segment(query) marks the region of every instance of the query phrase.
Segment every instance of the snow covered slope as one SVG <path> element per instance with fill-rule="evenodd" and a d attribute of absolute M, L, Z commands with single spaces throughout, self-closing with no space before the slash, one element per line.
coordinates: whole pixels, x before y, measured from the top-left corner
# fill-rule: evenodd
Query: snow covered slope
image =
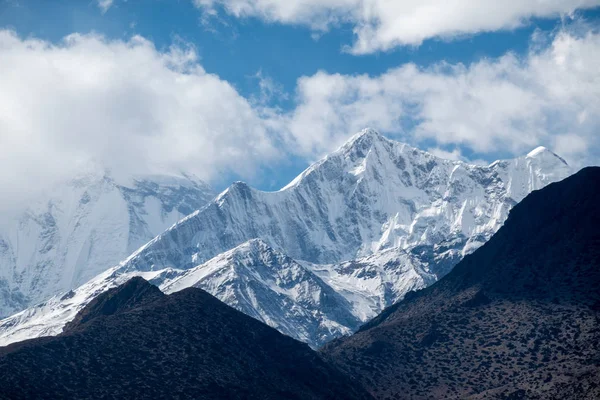
<path fill-rule="evenodd" d="M 361 320 L 353 315 L 350 303 L 307 268 L 294 260 L 271 248 L 260 239 L 253 239 L 199 266 L 187 271 L 176 279 L 160 288 L 169 294 L 189 287 L 202 288 L 231 306 L 277 329 L 281 332 L 315 346 L 320 346 L 332 338 L 348 334 L 361 324 Z"/>
<path fill-rule="evenodd" d="M 255 190 L 240 182 L 234 184 L 206 206 L 185 218 L 142 247 L 113 270 L 117 276 L 171 271 L 171 277 L 160 286 L 168 292 L 198 285 L 228 304 L 314 346 L 354 329 L 411 290 L 427 286 L 447 273 L 460 259 L 480 246 L 502 225 L 511 207 L 532 191 L 570 175 L 572 170 L 561 158 L 544 148 L 539 148 L 525 156 L 481 166 L 441 159 L 406 145 L 389 140 L 370 129 L 356 135 L 338 150 L 310 167 L 281 191 L 268 193 Z M 0 345 L 12 342 L 16 331 L 20 338 L 37 336 L 41 330 L 26 327 L 52 324 L 55 331 L 67 321 L 63 316 L 50 320 L 45 316 L 65 307 L 58 297 L 43 306 L 32 309 L 0 322 Z M 107 287 L 102 279 L 115 280 L 110 274 L 96 282 L 97 287 Z M 35 321 L 44 318 L 43 325 Z"/>
<path fill-rule="evenodd" d="M 398 247 L 384 250 L 372 255 L 353 260 L 331 265 L 307 264 L 309 269 L 349 302 L 353 314 L 363 323 L 378 315 L 384 308 L 400 300 L 410 291 L 423 288 L 435 282 L 438 277 L 429 271 L 429 266 L 421 261 L 418 257 Z M 359 326 L 349 327 L 353 330 Z"/>
<path fill-rule="evenodd" d="M 213 196 L 211 189 L 199 180 L 184 176 L 156 176 L 133 179 L 126 183 L 118 183 L 105 173 L 91 172 L 56 187 L 14 217 L 0 220 L 0 316 L 6 316 L 47 299 L 53 295 L 77 287 L 123 259 L 145 243 L 188 214 L 204 206 Z"/>
<path fill-rule="evenodd" d="M 148 270 L 176 266 L 182 269 L 188 269 L 253 238 L 261 238 L 272 247 L 295 259 L 318 263 L 335 263 L 373 254 L 383 249 L 395 247 L 411 250 L 417 248 L 422 256 L 442 242 L 451 240 L 455 249 L 462 254 L 473 250 L 487 240 L 503 223 L 510 208 L 532 191 L 569 175 L 571 170 L 564 160 L 545 149 L 539 149 L 524 157 L 494 163 L 489 166 L 470 165 L 459 161 L 442 160 L 428 153 L 385 138 L 372 130 L 365 130 L 354 137 L 338 150 L 309 168 L 281 191 L 267 193 L 253 189 L 241 182 L 235 183 L 206 207 L 189 216 L 146 245 L 126 262 L 132 270 Z M 439 273 L 433 264 L 433 273 Z"/>
<path fill-rule="evenodd" d="M 0 338 L 0 346 L 42 336 L 53 336 L 61 333 L 65 324 L 73 319 L 80 310 L 98 295 L 112 288 L 119 286 L 135 276 L 139 276 L 157 286 L 179 275 L 182 271 L 169 269 L 143 273 L 138 272 L 126 274 L 120 273 L 117 266 L 102 273 L 83 285 L 73 290 L 54 296 L 50 299 L 0 321 L 0 330 L 2 334 Z"/>
<path fill-rule="evenodd" d="M 171 293 L 190 287 L 202 288 L 229 305 L 277 329 L 281 332 L 317 347 L 336 337 L 349 334 L 392 302 L 397 300 L 410 290 L 421 288 L 435 281 L 435 276 L 426 272 L 417 259 L 400 249 L 389 249 L 380 254 L 337 265 L 320 265 L 298 262 L 271 248 L 261 239 L 253 239 L 202 264 L 187 271 L 168 268 L 156 271 L 128 271 L 122 266 L 112 268 L 72 291 L 54 297 L 43 303 L 0 321 L 0 346 L 38 336 L 56 335 L 86 305 L 99 294 L 125 282 L 134 276 L 140 276 L 156 285 L 164 292 Z"/>

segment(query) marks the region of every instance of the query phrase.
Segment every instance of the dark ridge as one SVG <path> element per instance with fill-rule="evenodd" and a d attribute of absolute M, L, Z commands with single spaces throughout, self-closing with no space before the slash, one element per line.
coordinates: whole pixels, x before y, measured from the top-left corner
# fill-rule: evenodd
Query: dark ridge
<path fill-rule="evenodd" d="M 455 267 L 444 285 L 458 291 L 479 284 L 489 290 L 502 295 L 534 298 L 564 296 L 572 300 L 591 301 L 590 295 L 595 293 L 600 277 L 600 271 L 597 267 L 600 260 L 600 213 L 598 209 L 600 202 L 600 167 L 589 167 L 560 182 L 554 183 L 541 190 L 535 191 L 512 209 L 505 224 L 491 240 Z"/>
<path fill-rule="evenodd" d="M 262 323 L 231 308 L 200 289 L 192 288 L 167 296 L 139 277 L 99 297 L 79 314 L 79 323 L 59 336 L 34 339 L 4 348 L 0 355 L 0 399 L 99 399 L 135 398 L 168 399 L 370 399 L 370 395 L 335 367 L 329 365 L 305 344 L 283 335 Z"/>
<path fill-rule="evenodd" d="M 411 294 L 362 327 L 355 335 L 334 341 L 320 351 L 330 361 L 358 379 L 377 398 L 454 398 L 490 399 L 501 398 L 552 399 L 600 399 L 600 236 L 600 167 L 589 167 L 564 180 L 534 192 L 513 208 L 504 226 L 482 247 L 459 263 L 449 274 L 430 287 Z"/>
<path fill-rule="evenodd" d="M 68 331 L 79 327 L 96 318 L 109 316 L 135 307 L 145 303 L 149 303 L 164 296 L 164 294 L 155 286 L 140 277 L 134 277 L 122 285 L 102 293 L 94 299 L 76 315 L 74 319 L 66 325 L 63 331 Z"/>

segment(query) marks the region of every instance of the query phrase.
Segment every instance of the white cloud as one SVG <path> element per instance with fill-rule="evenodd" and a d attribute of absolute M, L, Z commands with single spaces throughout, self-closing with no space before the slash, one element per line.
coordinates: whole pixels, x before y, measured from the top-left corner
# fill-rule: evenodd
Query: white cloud
<path fill-rule="evenodd" d="M 593 138 L 571 133 L 557 134 L 553 139 L 553 147 L 557 149 L 561 154 L 570 155 L 572 158 L 580 156 L 585 156 L 590 147 L 590 142 L 593 142 L 594 147 L 599 145 L 598 140 L 592 140 Z"/>
<path fill-rule="evenodd" d="M 97 0 L 97 2 L 98 6 L 103 14 L 107 12 L 109 8 L 113 5 L 114 0 Z"/>
<path fill-rule="evenodd" d="M 263 74 L 262 70 L 259 70 L 252 78 L 256 80 L 258 85 L 259 92 L 251 97 L 251 101 L 255 104 L 264 105 L 269 104 L 273 100 L 288 100 L 288 94 L 284 91 L 283 86 L 271 78 Z"/>
<path fill-rule="evenodd" d="M 462 161 L 466 160 L 465 159 L 462 155 L 461 151 L 460 150 L 456 148 L 451 151 L 445 150 L 438 147 L 433 147 L 435 148 L 428 148 L 427 151 L 428 152 L 441 158 L 449 160 Z"/>
<path fill-rule="evenodd" d="M 400 45 L 418 45 L 428 38 L 452 38 L 458 36 L 492 31 L 513 29 L 528 23 L 532 17 L 554 17 L 564 14 L 569 14 L 576 10 L 600 6 L 600 1 L 595 0 L 397 0 L 203 0 L 193 0 L 197 7 L 206 12 L 214 14 L 217 7 L 223 7 L 227 13 L 236 17 L 256 17 L 271 22 L 305 25 L 316 31 L 324 31 L 341 23 L 353 24 L 356 40 L 349 50 L 356 54 L 370 53 L 381 50 L 385 51 Z"/>
<path fill-rule="evenodd" d="M 577 156 L 573 164 L 598 163 L 600 116 L 600 71 L 600 34 L 591 31 L 582 35 L 561 31 L 550 42 L 549 46 L 535 50 L 521 58 L 510 53 L 498 59 L 485 59 L 468 66 L 442 63 L 423 69 L 410 63 L 388 71 L 380 76 L 327 74 L 323 72 L 298 80 L 297 107 L 288 120 L 289 128 L 298 148 L 308 153 L 327 148 L 328 144 L 339 142 L 347 133 L 368 125 L 412 143 L 426 143 L 433 141 L 439 146 L 465 146 L 481 155 L 499 152 L 521 154 L 541 144 L 553 148 L 564 157 Z M 580 157 L 586 148 L 585 157 Z"/>
<path fill-rule="evenodd" d="M 203 70 L 193 48 L 182 44 L 160 52 L 146 39 L 136 36 L 128 40 L 109 40 L 93 35 L 71 35 L 58 44 L 19 37 L 9 31 L 0 31 L 0 186 L 3 190 L 2 202 L 17 201 L 38 186 L 75 174 L 83 165 L 100 164 L 125 175 L 185 171 L 211 181 L 232 173 L 251 179 L 265 166 L 273 166 L 290 154 L 310 160 L 332 150 L 354 132 L 368 126 L 413 145 L 434 149 L 456 149 L 446 156 L 457 158 L 467 153 L 486 160 L 498 152 L 522 155 L 540 144 L 551 148 L 576 166 L 598 164 L 600 148 L 600 72 L 600 34 L 561 31 L 523 57 L 508 54 L 498 59 L 485 59 L 467 66 L 441 63 L 424 69 L 409 63 L 377 76 L 328 74 L 324 72 L 299 78 L 291 110 L 266 107 L 270 96 L 286 96 L 270 78 L 257 74 L 261 91 L 256 98 L 244 98 L 229 83 Z"/>
<path fill-rule="evenodd" d="M 192 47 L 175 47 L 160 53 L 149 41 L 137 36 L 127 41 L 108 41 L 99 36 L 73 34 L 58 45 L 32 39 L 22 39 L 9 31 L 0 31 L 0 182 L 5 200 L 12 194 L 30 192 L 29 188 L 73 174 L 83 165 L 95 163 L 125 174 L 138 174 L 182 170 L 210 179 L 221 173 L 233 172 L 246 177 L 251 176 L 259 165 L 278 156 L 269 138 L 269 121 L 263 117 L 260 106 L 253 106 L 228 83 L 202 69 Z"/>

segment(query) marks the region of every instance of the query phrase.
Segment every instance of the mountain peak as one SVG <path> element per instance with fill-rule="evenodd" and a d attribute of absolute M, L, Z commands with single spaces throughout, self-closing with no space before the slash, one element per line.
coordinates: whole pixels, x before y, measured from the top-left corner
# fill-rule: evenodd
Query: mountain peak
<path fill-rule="evenodd" d="M 591 262 L 580 267 L 575 272 L 568 267 L 573 254 L 577 254 L 577 263 L 594 252 L 586 250 L 600 239 L 600 235 L 596 227 L 600 224 L 600 214 L 596 211 L 600 196 L 596 189 L 600 183 L 600 167 L 587 167 L 573 175 L 530 194 L 512 209 L 503 227 L 480 249 L 457 266 L 447 279 L 454 279 L 458 287 L 473 284 L 483 284 L 489 291 L 508 293 L 521 292 L 531 296 L 535 295 L 540 296 L 549 293 L 556 298 L 567 292 L 571 300 L 582 294 L 587 297 L 600 281 L 600 276 Z M 491 263 L 485 256 L 490 254 L 496 254 Z M 558 240 L 568 232 L 568 240 Z M 511 262 L 516 256 L 519 260 L 518 264 Z M 549 249 L 548 243 L 553 243 L 553 248 Z M 558 245 L 568 247 L 568 252 Z M 527 243 L 526 248 L 521 243 Z"/>
<path fill-rule="evenodd" d="M 257 248 L 262 248 L 260 249 L 269 248 L 271 247 L 261 238 L 256 237 L 258 238 L 254 238 L 239 246 L 238 247 L 245 245 Z"/>
<path fill-rule="evenodd" d="M 114 174 L 102 167 L 87 166 L 58 181 L 42 185 L 39 194 L 22 202 L 14 209 L 0 209 L 3 217 L 0 232 L 0 286 L 11 288 L 7 293 L 0 293 L 0 319 L 77 287 L 128 257 L 136 250 L 186 216 L 201 208 L 214 198 L 214 191 L 200 180 L 189 175 L 165 173 L 153 175 L 147 174 Z"/>
<path fill-rule="evenodd" d="M 387 140 L 385 137 L 375 130 L 370 128 L 367 128 L 362 130 L 354 135 L 344 143 L 341 148 L 345 149 L 352 148 L 358 145 L 367 147 L 372 145 L 377 142 Z"/>
<path fill-rule="evenodd" d="M 568 163 L 561 157 L 547 148 L 543 146 L 538 146 L 538 147 L 529 152 L 526 156 L 526 158 L 535 159 L 556 159 L 563 163 L 563 164 L 568 165 Z"/>
<path fill-rule="evenodd" d="M 333 159 L 341 157 L 353 159 L 357 156 L 359 158 L 363 158 L 373 146 L 375 143 L 387 141 L 389 140 L 375 130 L 370 128 L 366 128 L 352 136 L 336 150 L 310 166 L 279 191 L 284 191 L 297 186 L 307 177 L 316 172 Z"/>
<path fill-rule="evenodd" d="M 353 136 L 349 141 L 352 141 L 353 138 L 366 138 L 364 137 L 372 138 L 376 138 L 380 139 L 385 137 L 382 135 L 377 131 L 371 128 L 365 128 L 359 132 L 354 135 Z"/>
<path fill-rule="evenodd" d="M 542 146 L 538 146 L 538 147 L 534 149 L 526 155 L 529 157 L 534 157 L 539 154 L 549 151 L 546 147 Z"/>
<path fill-rule="evenodd" d="M 70 323 L 65 326 L 64 331 L 71 330 L 84 324 L 93 319 L 103 316 L 113 315 L 124 310 L 130 309 L 140 304 L 154 300 L 165 296 L 158 288 L 140 277 L 134 277 L 122 285 L 107 291 L 101 294 L 89 303 L 86 307 L 82 309 Z"/>
<path fill-rule="evenodd" d="M 241 196 L 241 198 L 248 199 L 252 197 L 252 192 L 255 190 L 246 183 L 242 181 L 235 181 L 215 198 L 215 201 L 220 202 L 224 201 L 229 198 L 233 195 L 237 196 Z"/>
<path fill-rule="evenodd" d="M 223 255 L 229 255 L 233 256 L 238 255 L 245 255 L 249 253 L 255 253 L 263 251 L 272 252 L 275 250 L 267 243 L 261 238 L 253 238 L 239 245 L 228 251 L 223 253 Z"/>

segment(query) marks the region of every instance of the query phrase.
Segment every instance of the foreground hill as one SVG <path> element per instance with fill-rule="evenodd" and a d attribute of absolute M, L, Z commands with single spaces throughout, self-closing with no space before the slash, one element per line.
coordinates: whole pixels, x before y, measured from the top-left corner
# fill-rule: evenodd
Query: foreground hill
<path fill-rule="evenodd" d="M 575 175 L 531 194 L 512 210 L 506 223 L 489 242 L 463 260 L 443 279 L 426 289 L 407 295 L 405 300 L 389 308 L 354 335 L 326 345 L 322 352 L 330 360 L 357 378 L 378 398 L 485 398 L 600 399 L 600 168 L 585 168 Z"/>
<path fill-rule="evenodd" d="M 59 336 L 31 340 L 0 349 L 0 398 L 12 399 L 105 398 L 282 399 L 369 399 L 369 395 L 334 368 L 329 366 L 306 345 L 281 334 L 274 329 L 227 306 L 201 289 L 190 288 L 168 296 L 141 278 L 133 278 L 123 285 L 103 293 L 84 308 Z"/>

